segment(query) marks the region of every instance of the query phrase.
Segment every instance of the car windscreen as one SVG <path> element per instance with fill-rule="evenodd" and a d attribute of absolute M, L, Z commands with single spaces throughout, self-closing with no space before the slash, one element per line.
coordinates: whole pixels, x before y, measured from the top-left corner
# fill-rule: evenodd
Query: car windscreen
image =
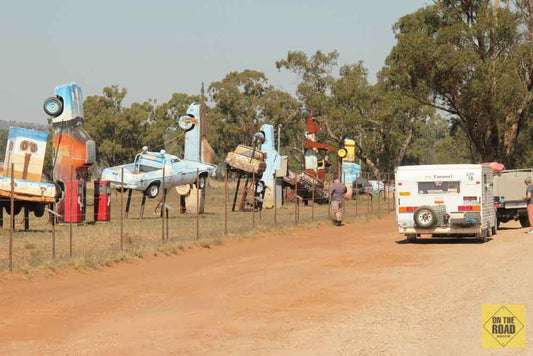
<path fill-rule="evenodd" d="M 460 181 L 424 181 L 422 182 L 418 182 L 418 194 L 456 194 L 460 192 Z"/>

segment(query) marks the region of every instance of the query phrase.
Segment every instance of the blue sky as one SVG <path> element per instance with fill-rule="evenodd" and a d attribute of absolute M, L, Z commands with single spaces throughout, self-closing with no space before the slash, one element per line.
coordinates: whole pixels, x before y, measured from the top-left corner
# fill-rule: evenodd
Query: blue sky
<path fill-rule="evenodd" d="M 261 1 L 212 0 L 200 1 L 162 0 L 141 1 L 133 0 L 99 0 L 83 1 L 36 0 L 32 1 L 1 1 L 0 6 L 0 71 L 1 75 L 0 96 L 0 119 L 46 123 L 42 107 L 43 100 L 53 94 L 53 88 L 57 85 L 73 81 L 83 88 L 85 96 L 101 93 L 103 87 L 115 84 L 128 89 L 127 103 L 153 98 L 160 102 L 168 100 L 173 92 L 199 93 L 202 80 L 205 84 L 222 79 L 228 72 L 252 69 L 264 72 L 274 87 L 293 92 L 298 79 L 286 71 L 278 72 L 274 61 L 284 58 L 289 50 L 300 50 L 312 55 L 317 49 L 327 51 L 337 50 L 340 54 L 340 64 L 353 63 L 362 60 L 369 71 L 372 82 L 394 43 L 393 24 L 400 17 L 425 5 L 425 0 L 394 0 L 372 1 L 346 0 L 314 1 L 277 0 Z"/>

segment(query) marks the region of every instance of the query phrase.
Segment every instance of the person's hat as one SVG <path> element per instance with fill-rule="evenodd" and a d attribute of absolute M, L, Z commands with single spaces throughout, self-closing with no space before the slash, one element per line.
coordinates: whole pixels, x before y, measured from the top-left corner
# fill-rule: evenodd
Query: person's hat
<path fill-rule="evenodd" d="M 532 178 L 531 177 L 527 177 L 524 181 L 526 184 L 530 184 L 532 182 Z"/>

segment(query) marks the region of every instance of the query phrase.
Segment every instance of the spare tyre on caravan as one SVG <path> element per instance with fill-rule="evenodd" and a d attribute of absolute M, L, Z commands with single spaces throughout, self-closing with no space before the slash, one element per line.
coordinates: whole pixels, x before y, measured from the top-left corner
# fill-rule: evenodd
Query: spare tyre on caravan
<path fill-rule="evenodd" d="M 490 167 L 479 164 L 458 164 L 452 165 L 402 166 L 397 168 L 395 174 L 395 191 L 397 208 L 396 210 L 399 233 L 406 235 L 408 240 L 413 240 L 422 235 L 463 237 L 473 236 L 483 241 L 495 233 L 497 225 L 493 194 L 493 172 Z"/>

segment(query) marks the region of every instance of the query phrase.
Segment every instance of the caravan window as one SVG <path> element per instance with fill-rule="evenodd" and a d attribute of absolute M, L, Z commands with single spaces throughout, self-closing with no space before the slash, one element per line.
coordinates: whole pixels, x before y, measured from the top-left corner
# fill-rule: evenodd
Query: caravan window
<path fill-rule="evenodd" d="M 426 181 L 424 182 L 418 182 L 418 194 L 456 194 L 460 192 L 460 181 Z"/>

